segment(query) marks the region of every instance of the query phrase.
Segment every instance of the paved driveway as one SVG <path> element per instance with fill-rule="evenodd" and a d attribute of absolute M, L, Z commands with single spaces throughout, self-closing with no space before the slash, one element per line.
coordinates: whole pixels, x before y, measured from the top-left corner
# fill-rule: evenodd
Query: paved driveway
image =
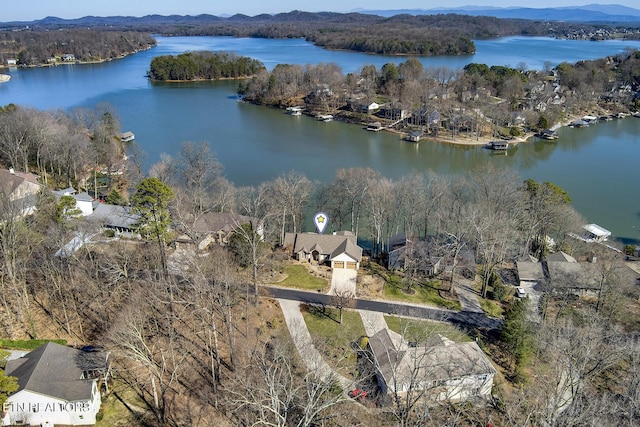
<path fill-rule="evenodd" d="M 339 269 L 332 269 L 332 277 L 331 288 L 328 294 L 331 295 L 337 295 L 335 294 L 356 296 L 356 292 L 357 270 L 349 269 Z"/>
<path fill-rule="evenodd" d="M 306 365 L 308 370 L 315 373 L 323 378 L 333 377 L 339 381 L 341 385 L 345 390 L 351 388 L 353 382 L 334 371 L 324 360 L 322 356 L 315 347 L 303 316 L 300 310 L 300 302 L 282 299 L 278 299 L 284 315 L 286 323 L 299 354 Z"/>

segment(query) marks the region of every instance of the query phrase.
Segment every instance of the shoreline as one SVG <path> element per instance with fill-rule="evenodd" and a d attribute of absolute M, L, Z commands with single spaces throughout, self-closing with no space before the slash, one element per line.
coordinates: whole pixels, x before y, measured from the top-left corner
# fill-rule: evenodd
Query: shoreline
<path fill-rule="evenodd" d="M 73 61 L 63 61 L 51 63 L 44 63 L 32 65 L 24 65 L 6 66 L 3 68 L 9 68 L 13 67 L 20 68 L 41 68 L 61 66 L 70 65 L 79 65 L 100 64 L 116 60 L 123 59 L 128 56 L 143 51 L 149 50 L 158 45 L 151 45 L 145 48 L 138 49 L 135 51 L 129 52 L 125 52 L 119 55 L 119 56 L 107 58 L 88 61 L 75 60 Z"/>

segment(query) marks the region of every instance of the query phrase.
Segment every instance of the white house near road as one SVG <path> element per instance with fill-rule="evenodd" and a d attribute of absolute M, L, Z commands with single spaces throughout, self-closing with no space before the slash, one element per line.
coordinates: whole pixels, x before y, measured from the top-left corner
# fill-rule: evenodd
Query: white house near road
<path fill-rule="evenodd" d="M 90 353 L 49 342 L 18 359 L 7 361 L 6 374 L 18 378 L 19 388 L 17 392 L 9 396 L 3 407 L 2 425 L 35 425 L 39 426 L 68 425 L 94 425 L 101 402 L 97 377 L 108 371 L 107 357 L 103 352 Z"/>
<path fill-rule="evenodd" d="M 80 216 L 88 216 L 93 214 L 94 208 L 97 203 L 95 203 L 93 198 L 86 192 L 78 193 L 74 188 L 70 187 L 69 188 L 53 191 L 54 196 L 58 199 L 63 196 L 68 196 L 73 197 L 76 202 L 76 208 L 80 210 Z"/>

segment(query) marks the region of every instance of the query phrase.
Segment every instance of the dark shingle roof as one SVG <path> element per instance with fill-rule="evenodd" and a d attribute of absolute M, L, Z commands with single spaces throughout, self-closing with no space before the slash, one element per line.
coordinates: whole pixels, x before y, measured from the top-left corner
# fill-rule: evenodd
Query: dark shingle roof
<path fill-rule="evenodd" d="M 5 373 L 18 378 L 19 391 L 25 390 L 69 401 L 75 401 L 91 399 L 92 393 L 93 380 L 82 379 L 83 373 L 82 365 L 84 352 L 55 343 L 49 342 L 36 349 L 19 359 L 8 361 L 6 367 Z"/>

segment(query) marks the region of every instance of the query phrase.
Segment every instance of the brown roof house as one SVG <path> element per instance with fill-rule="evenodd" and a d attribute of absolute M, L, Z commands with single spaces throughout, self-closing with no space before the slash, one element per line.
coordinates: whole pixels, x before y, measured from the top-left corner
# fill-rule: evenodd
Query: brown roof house
<path fill-rule="evenodd" d="M 490 396 L 496 371 L 490 361 L 475 342 L 457 343 L 439 334 L 434 334 L 423 344 L 406 342 L 399 334 L 387 329 L 383 329 L 369 338 L 368 345 L 375 368 L 378 383 L 383 393 L 402 396 L 412 392 L 413 399 L 420 396 L 432 401 L 448 401 L 457 402 L 479 397 L 486 397 Z"/>
<path fill-rule="evenodd" d="M 101 402 L 98 381 L 108 373 L 108 361 L 107 354 L 103 352 L 90 353 L 50 342 L 17 359 L 8 361 L 6 367 L 6 374 L 18 378 L 19 390 L 9 396 L 3 407 L 2 425 L 36 425 L 40 426 L 67 425 L 93 425 L 96 421 L 96 415 L 100 408 Z"/>
<path fill-rule="evenodd" d="M 36 200 L 36 195 L 44 186 L 37 181 L 37 177 L 30 173 L 16 172 L 12 169 L 7 170 L 0 170 L 0 197 L 10 202 L 13 210 L 16 216 L 25 216 L 35 212 Z"/>
<path fill-rule="evenodd" d="M 315 262 L 319 264 L 328 264 L 333 268 L 351 269 L 358 270 L 362 257 L 362 248 L 357 245 L 355 235 L 347 231 L 342 231 L 327 235 L 314 233 L 286 233 L 284 243 L 284 247 L 289 249 L 293 257 L 299 260 L 306 260 L 309 262 Z"/>
<path fill-rule="evenodd" d="M 176 247 L 196 245 L 198 250 L 204 250 L 214 244 L 222 246 L 228 245 L 231 237 L 237 228 L 246 224 L 252 224 L 258 235 L 262 236 L 264 232 L 263 227 L 256 218 L 227 212 L 210 212 L 202 215 L 196 219 L 191 227 L 183 228 L 182 233 L 176 240 Z"/>

